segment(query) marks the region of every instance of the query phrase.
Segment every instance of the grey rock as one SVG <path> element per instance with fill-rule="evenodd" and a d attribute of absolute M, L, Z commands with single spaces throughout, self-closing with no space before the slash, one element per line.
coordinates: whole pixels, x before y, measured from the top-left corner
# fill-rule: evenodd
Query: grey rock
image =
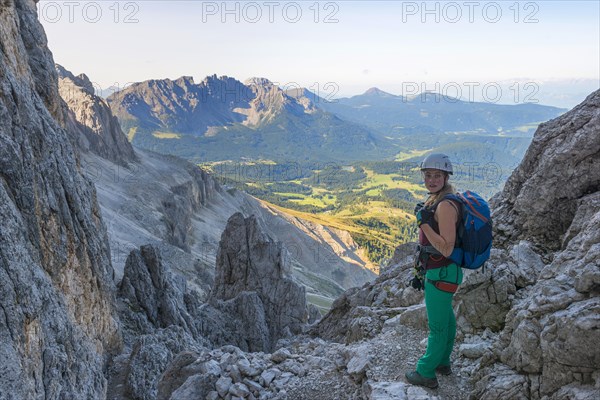
<path fill-rule="evenodd" d="M 16 398 L 105 398 L 108 385 L 103 373 L 104 358 L 120 349 L 121 341 L 115 316 L 115 288 L 107 235 L 93 185 L 81 172 L 78 157 L 65 130 L 64 103 L 58 95 L 57 75 L 44 31 L 39 21 L 35 1 L 2 1 L 0 36 L 0 179 L 0 343 L 0 386 L 2 394 Z"/>
<path fill-rule="evenodd" d="M 168 365 L 164 372 L 161 375 L 157 387 L 157 400 L 168 400 L 173 392 L 178 388 L 191 376 L 199 373 L 203 373 L 201 364 L 197 362 L 200 353 L 195 352 L 183 351 L 176 356 Z"/>
<path fill-rule="evenodd" d="M 292 355 L 289 350 L 285 348 L 281 348 L 274 352 L 270 357 L 271 361 L 275 362 L 276 363 L 280 363 L 291 357 Z"/>
<path fill-rule="evenodd" d="M 253 377 L 259 375 L 261 371 L 253 365 L 252 366 L 248 360 L 242 360 L 238 361 L 237 366 L 239 370 L 244 376 Z"/>
<path fill-rule="evenodd" d="M 74 141 L 82 151 L 91 151 L 100 156 L 121 165 L 125 166 L 130 162 L 138 160 L 132 146 L 123 132 L 116 117 L 112 113 L 105 100 L 94 94 L 94 88 L 88 77 L 84 74 L 75 76 L 63 67 L 57 64 L 59 94 L 66 103 L 65 117 L 70 134 L 74 136 Z"/>
<path fill-rule="evenodd" d="M 256 382 L 247 378 L 244 378 L 243 383 L 247 386 L 250 391 L 256 395 L 259 395 L 260 392 L 264 390 L 263 386 Z"/>
<path fill-rule="evenodd" d="M 152 334 L 142 336 L 134 343 L 125 372 L 126 391 L 132 398 L 146 400 L 155 399 L 158 393 L 159 381 L 163 372 L 167 371 L 170 362 L 183 350 L 201 352 L 204 348 L 181 327 L 173 325 L 166 329 L 161 329 Z M 171 383 L 164 383 L 163 386 L 172 388 L 176 386 Z"/>
<path fill-rule="evenodd" d="M 225 396 L 229 391 L 230 388 L 233 384 L 233 380 L 230 378 L 225 376 L 221 376 L 217 381 L 215 385 L 216 389 L 216 390 L 221 397 L 225 397 Z"/>
<path fill-rule="evenodd" d="M 200 369 L 203 374 L 210 374 L 218 376 L 222 374 L 222 370 L 219 364 L 216 360 L 210 360 L 201 365 L 201 369 Z"/>
<path fill-rule="evenodd" d="M 479 329 L 489 328 L 495 331 L 500 331 L 504 326 L 506 316 L 512 305 L 512 299 L 517 290 L 515 277 L 506 263 L 500 264 L 499 257 L 494 256 L 489 260 L 493 267 L 486 268 L 485 272 L 479 271 L 466 276 L 454 297 L 457 305 L 457 324 L 462 331 L 469 332 Z M 495 254 L 500 252 L 495 250 Z"/>
<path fill-rule="evenodd" d="M 518 371 L 537 374 L 541 373 L 543 362 L 541 352 L 537 350 L 540 345 L 540 339 L 541 327 L 538 321 L 527 319 L 522 319 L 522 315 L 518 317 L 520 321 L 513 330 L 510 345 L 501 352 L 501 359 L 504 363 L 513 367 Z"/>
<path fill-rule="evenodd" d="M 475 359 L 482 357 L 489 348 L 489 344 L 483 342 L 480 343 L 471 344 L 465 343 L 460 345 L 458 351 L 459 349 L 459 354 L 463 356 L 468 358 Z"/>
<path fill-rule="evenodd" d="M 567 309 L 556 312 L 549 317 L 540 335 L 541 352 L 544 358 L 544 367 L 542 371 L 542 380 L 540 389 L 542 393 L 550 393 L 573 381 L 578 380 L 582 383 L 589 383 L 593 371 L 598 369 L 600 362 L 600 352 L 595 345 L 600 338 L 600 297 L 596 297 L 572 304 Z M 579 373 L 582 378 L 576 379 Z"/>
<path fill-rule="evenodd" d="M 234 383 L 237 383 L 242 381 L 242 376 L 240 371 L 237 365 L 231 365 L 229 373 Z"/>
<path fill-rule="evenodd" d="M 244 384 L 240 382 L 238 382 L 232 385 L 231 385 L 229 389 L 229 393 L 230 393 L 234 396 L 243 397 L 241 398 L 247 397 L 250 393 L 248 387 Z"/>
<path fill-rule="evenodd" d="M 127 305 L 122 307 L 125 321 L 132 321 L 130 329 L 135 333 L 141 334 L 149 333 L 158 328 L 166 328 L 172 325 L 180 326 L 188 333 L 194 337 L 198 337 L 198 331 L 192 316 L 188 311 L 188 306 L 185 301 L 186 287 L 186 282 L 184 278 L 172 273 L 167 265 L 163 263 L 160 250 L 156 246 L 146 245 L 137 250 L 132 251 L 127 260 L 124 275 L 119 287 L 119 296 Z M 190 310 L 195 315 L 197 310 Z"/>
<path fill-rule="evenodd" d="M 306 375 L 306 369 L 299 363 L 291 359 L 288 359 L 280 364 L 279 367 L 284 371 L 292 373 L 294 375 L 301 377 Z"/>
<path fill-rule="evenodd" d="M 530 388 L 526 376 L 517 373 L 506 366 L 501 364 L 495 364 L 492 369 L 487 369 L 488 373 L 484 376 L 478 379 L 475 383 L 475 390 L 470 394 L 476 398 L 480 398 L 501 399 L 529 399 Z"/>
<path fill-rule="evenodd" d="M 363 354 L 357 354 L 348 362 L 347 367 L 347 372 L 355 381 L 359 382 L 363 380 L 366 376 L 366 372 L 369 366 L 370 361 L 369 357 Z"/>
<path fill-rule="evenodd" d="M 260 376 L 264 381 L 265 386 L 267 386 L 271 384 L 271 383 L 280 373 L 279 371 L 275 371 L 271 369 L 270 369 L 263 371 Z"/>
<path fill-rule="evenodd" d="M 422 387 L 415 386 L 409 385 L 411 386 L 408 386 L 406 391 L 408 399 L 421 400 L 440 400 L 440 396 L 436 396 L 432 395 Z"/>
<path fill-rule="evenodd" d="M 209 299 L 211 306 L 219 308 L 219 301 L 230 301 L 239 297 L 241 292 L 255 292 L 264 309 L 264 320 L 268 328 L 268 337 L 264 347 L 255 350 L 271 350 L 278 339 L 286 336 L 286 332 L 301 333 L 303 324 L 307 323 L 307 311 L 305 289 L 293 281 L 289 275 L 288 254 L 281 244 L 274 241 L 265 234 L 256 217 L 244 218 L 239 212 L 231 216 L 223 233 L 217 256 L 217 265 L 214 286 Z M 252 307 L 257 313 L 261 312 L 259 307 Z"/>
<path fill-rule="evenodd" d="M 219 395 L 218 392 L 214 391 L 212 391 L 207 394 L 206 400 L 217 400 L 219 399 Z"/>
<path fill-rule="evenodd" d="M 540 124 L 522 161 L 509 178 L 505 185 L 504 190 L 494 197 L 492 203 L 493 212 L 492 217 L 497 226 L 495 244 L 500 245 L 522 239 L 527 239 L 552 250 L 558 250 L 561 245 L 561 236 L 566 233 L 576 213 L 578 200 L 588 194 L 596 192 L 600 186 L 600 159 L 597 155 L 600 150 L 600 136 L 596 134 L 600 128 L 600 117 L 597 112 L 600 105 L 600 91 L 596 91 L 588 96 L 583 102 L 568 112 L 550 121 Z"/>
<path fill-rule="evenodd" d="M 307 323 L 312 324 L 318 321 L 321 317 L 321 313 L 318 308 L 314 305 L 309 303 L 308 308 L 308 319 Z"/>
<path fill-rule="evenodd" d="M 514 262 L 514 265 L 508 266 L 515 277 L 515 285 L 519 288 L 529 286 L 537 282 L 538 277 L 545 264 L 541 257 L 532 248 L 531 243 L 522 240 L 511 249 L 510 254 L 511 257 Z"/>
<path fill-rule="evenodd" d="M 206 304 L 199 309 L 199 316 L 202 335 L 207 338 L 216 346 L 228 344 L 234 344 L 245 351 L 259 351 L 270 348 L 271 344 L 269 328 L 265 319 L 265 313 L 262 301 L 256 292 L 243 292 L 234 298 L 227 301 L 213 300 L 212 305 Z"/>
<path fill-rule="evenodd" d="M 491 352 L 486 352 L 473 372 L 476 387 L 471 395 L 475 398 L 499 399 L 510 398 L 565 398 L 591 395 L 590 386 L 598 383 L 600 352 L 597 345 L 600 322 L 600 300 L 598 288 L 598 272 L 600 268 L 600 229 L 600 196 L 598 180 L 600 139 L 597 133 L 600 122 L 600 91 L 595 91 L 581 104 L 558 118 L 540 126 L 522 163 L 508 181 L 503 192 L 494 198 L 495 208 L 493 216 L 499 223 L 497 239 L 498 253 L 513 248 L 508 258 L 496 255 L 495 271 L 482 286 L 493 287 L 495 302 L 492 321 L 502 330 Z M 460 319 L 481 325 L 482 313 L 466 307 L 467 302 L 463 300 Z M 544 249 L 543 262 L 530 252 L 534 249 Z M 528 241 L 525 250 L 518 241 L 523 239 Z M 470 299 L 486 300 L 482 294 Z M 496 283 L 505 279 L 504 289 Z M 463 293 L 464 300 L 468 299 L 469 293 Z"/>
<path fill-rule="evenodd" d="M 594 400 L 600 398 L 600 389 L 597 385 L 596 387 L 589 385 L 581 385 L 571 384 L 561 388 L 554 394 L 553 398 L 558 399 L 569 399 Z"/>
<path fill-rule="evenodd" d="M 178 389 L 173 392 L 170 398 L 172 400 L 189 400 L 206 399 L 211 397 L 215 398 L 213 393 L 216 393 L 212 389 L 215 385 L 216 377 L 213 375 L 192 375 Z"/>
<path fill-rule="evenodd" d="M 419 304 L 407 308 L 399 317 L 399 322 L 400 324 L 423 330 L 428 330 L 428 324 L 427 313 L 426 309 L 425 304 Z"/>
<path fill-rule="evenodd" d="M 364 387 L 364 392 L 367 399 L 372 400 L 380 400 L 384 399 L 395 400 L 407 400 L 406 391 L 406 384 L 401 382 L 368 382 Z"/>
<path fill-rule="evenodd" d="M 387 266 L 375 281 L 366 283 L 361 287 L 350 288 L 334 301 L 330 310 L 325 316 L 308 330 L 308 334 L 340 342 L 349 343 L 372 337 L 380 332 L 383 327 L 385 319 L 391 318 L 403 312 L 404 308 L 423 302 L 423 293 L 406 286 L 412 276 L 412 261 L 405 257 L 401 257 L 405 262 L 401 264 Z"/>

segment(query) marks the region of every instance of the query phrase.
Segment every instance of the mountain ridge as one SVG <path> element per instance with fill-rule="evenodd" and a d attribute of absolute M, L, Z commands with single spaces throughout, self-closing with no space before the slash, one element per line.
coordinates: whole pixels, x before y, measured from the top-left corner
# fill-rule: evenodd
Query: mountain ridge
<path fill-rule="evenodd" d="M 307 90 L 283 90 L 265 78 L 249 78 L 245 84 L 232 78 L 213 75 L 206 78 L 199 85 L 190 85 L 185 92 L 174 80 L 152 80 L 134 84 L 123 90 L 112 95 L 108 99 L 114 114 L 118 117 L 126 132 L 130 132 L 135 145 L 152 150 L 176 154 L 192 160 L 204 161 L 211 158 L 217 160 L 244 157 L 285 160 L 328 159 L 342 160 L 348 157 L 361 158 L 377 158 L 382 154 L 392 157 L 398 144 L 357 124 L 350 123 L 318 107 L 319 98 Z"/>

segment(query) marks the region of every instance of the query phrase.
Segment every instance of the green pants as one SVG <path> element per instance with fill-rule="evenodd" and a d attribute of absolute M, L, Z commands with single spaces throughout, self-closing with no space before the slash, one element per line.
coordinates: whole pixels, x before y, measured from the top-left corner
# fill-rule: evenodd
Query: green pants
<path fill-rule="evenodd" d="M 453 347 L 456 334 L 456 321 L 452 305 L 453 293 L 444 292 L 438 289 L 430 282 L 425 282 L 425 301 L 428 319 L 429 333 L 426 353 L 419 359 L 416 369 L 419 374 L 428 378 L 432 378 L 436 377 L 435 370 L 438 366 L 450 365 L 450 357 Z M 461 283 L 463 278 L 462 269 L 455 264 L 451 264 L 447 266 L 427 271 L 426 278 L 433 280 L 442 280 L 455 283 Z"/>

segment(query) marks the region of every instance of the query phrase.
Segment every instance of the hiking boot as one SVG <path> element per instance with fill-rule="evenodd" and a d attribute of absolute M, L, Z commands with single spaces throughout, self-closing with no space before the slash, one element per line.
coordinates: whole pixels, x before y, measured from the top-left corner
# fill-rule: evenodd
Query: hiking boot
<path fill-rule="evenodd" d="M 420 375 L 417 371 L 413 371 L 405 374 L 405 376 L 409 383 L 420 386 L 428 387 L 433 389 L 438 387 L 438 383 L 437 378 L 427 378 Z"/>
<path fill-rule="evenodd" d="M 443 375 L 451 375 L 452 373 L 451 366 L 449 365 L 441 365 L 437 367 L 435 371 L 440 374 Z"/>

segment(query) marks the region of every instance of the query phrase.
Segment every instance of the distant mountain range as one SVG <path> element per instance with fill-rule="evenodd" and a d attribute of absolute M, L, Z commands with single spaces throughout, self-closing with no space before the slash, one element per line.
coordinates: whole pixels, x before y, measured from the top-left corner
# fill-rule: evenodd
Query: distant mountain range
<path fill-rule="evenodd" d="M 399 134 L 419 132 L 419 128 L 429 132 L 472 131 L 496 134 L 500 128 L 511 129 L 534 122 L 541 122 L 552 118 L 567 110 L 535 104 L 500 105 L 492 103 L 468 102 L 436 93 L 428 92 L 408 97 L 394 95 L 372 87 L 361 95 L 339 99 L 333 102 L 324 102 L 320 107 L 350 121 L 359 123 L 386 134 Z"/>
<path fill-rule="evenodd" d="M 280 161 L 301 161 L 344 162 L 391 159 L 399 154 L 419 150 L 429 150 L 449 144 L 464 143 L 467 155 L 469 143 L 489 143 L 490 139 L 498 143 L 489 150 L 497 153 L 501 148 L 519 148 L 515 158 L 520 159 L 538 123 L 562 114 L 563 109 L 535 104 L 505 105 L 466 102 L 431 92 L 410 98 L 395 95 L 373 88 L 360 95 L 329 102 L 306 89 L 283 90 L 265 78 L 251 78 L 243 83 L 231 77 L 211 75 L 197 85 L 190 76 L 173 80 L 151 80 L 134 84 L 108 97 L 112 111 L 118 117 L 125 132 L 134 145 L 163 153 L 175 154 L 196 162 L 225 160 L 258 159 Z"/>
<path fill-rule="evenodd" d="M 124 130 L 135 145 L 164 153 L 176 154 L 194 161 L 204 161 L 247 158 L 277 160 L 347 160 L 376 159 L 393 156 L 402 147 L 383 135 L 358 124 L 350 122 L 320 108 L 307 96 L 294 96 L 287 93 L 266 79 L 254 78 L 242 83 L 232 78 L 211 76 L 196 85 L 190 76 L 174 80 L 153 80 L 135 84 L 108 97 L 113 112 L 119 119 Z"/>

